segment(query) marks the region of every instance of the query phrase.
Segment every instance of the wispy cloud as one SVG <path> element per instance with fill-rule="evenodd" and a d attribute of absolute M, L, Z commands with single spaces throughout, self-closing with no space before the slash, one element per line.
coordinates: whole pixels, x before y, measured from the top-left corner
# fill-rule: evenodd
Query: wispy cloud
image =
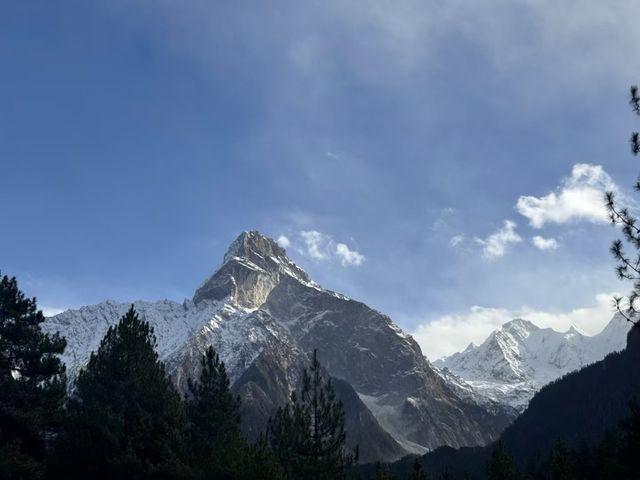
<path fill-rule="evenodd" d="M 484 239 L 476 238 L 476 242 L 483 246 L 483 254 L 484 258 L 491 260 L 505 255 L 510 245 L 518 243 L 522 241 L 522 237 L 516 232 L 516 224 L 512 221 L 506 219 L 503 226 L 495 232 Z"/>
<path fill-rule="evenodd" d="M 454 249 L 459 247 L 465 240 L 465 236 L 461 234 L 460 234 L 453 236 L 449 241 L 449 247 Z"/>
<path fill-rule="evenodd" d="M 401 4 L 359 1 L 343 2 L 331 0 L 314 4 L 289 5 L 285 15 L 275 6 L 256 10 L 255 6 L 229 9 L 216 2 L 193 1 L 176 3 L 168 0 L 155 1 L 152 7 L 138 0 L 129 1 L 152 18 L 159 18 L 173 28 L 164 28 L 174 47 L 187 48 L 213 68 L 219 68 L 216 56 L 219 47 L 214 40 L 221 35 L 230 35 L 231 29 L 241 27 L 235 36 L 239 46 L 248 58 L 260 60 L 263 51 L 285 67 L 285 72 L 309 83 L 311 95 L 322 92 L 331 76 L 345 64 L 359 80 L 377 84 L 409 75 L 439 59 L 443 45 L 454 36 L 466 39 L 481 49 L 498 70 L 519 70 L 531 67 L 532 60 L 577 89 L 587 82 L 603 82 L 611 76 L 632 78 L 635 64 L 614 46 L 637 45 L 640 35 L 634 27 L 636 4 L 630 0 L 621 0 L 612 5 L 594 0 L 586 0 L 578 5 L 550 0 L 514 4 L 500 0 L 477 3 L 456 0 L 448 2 L 409 0 Z M 122 14 L 131 16 L 130 9 L 121 8 Z M 341 48 L 348 41 L 351 49 Z"/>
<path fill-rule="evenodd" d="M 342 242 L 336 242 L 332 236 L 316 230 L 302 230 L 293 237 L 293 240 L 283 235 L 279 235 L 278 243 L 285 248 L 282 243 L 284 240 L 287 246 L 292 246 L 301 254 L 315 261 L 332 261 L 339 262 L 341 266 L 345 267 L 361 265 L 366 259 L 364 255 L 355 249 Z"/>
<path fill-rule="evenodd" d="M 553 192 L 541 197 L 529 196 L 522 196 L 517 200 L 516 208 L 519 213 L 528 219 L 531 227 L 538 229 L 549 223 L 562 224 L 582 220 L 593 222 L 607 222 L 608 218 L 604 202 L 604 191 L 617 190 L 615 183 L 600 165 L 582 164 L 575 164 L 570 176 L 562 180 L 561 185 Z"/>
<path fill-rule="evenodd" d="M 456 213 L 455 209 L 450 207 L 446 207 L 440 211 L 438 216 L 432 225 L 431 230 L 434 232 L 442 231 L 442 230 L 446 231 L 450 227 L 449 222 L 452 216 Z"/>
<path fill-rule="evenodd" d="M 331 237 L 315 230 L 303 231 L 300 233 L 305 245 L 304 253 L 311 258 L 315 260 L 324 260 L 329 258 L 331 254 L 331 247 L 333 242 Z"/>
<path fill-rule="evenodd" d="M 534 236 L 532 239 L 532 244 L 537 248 L 544 251 L 549 250 L 555 250 L 559 247 L 557 240 L 553 238 L 545 238 L 541 236 Z"/>
<path fill-rule="evenodd" d="M 360 265 L 365 261 L 365 256 L 354 250 L 349 249 L 347 245 L 339 242 L 336 246 L 336 253 L 341 260 L 342 265 L 345 266 L 353 265 L 356 266 Z"/>

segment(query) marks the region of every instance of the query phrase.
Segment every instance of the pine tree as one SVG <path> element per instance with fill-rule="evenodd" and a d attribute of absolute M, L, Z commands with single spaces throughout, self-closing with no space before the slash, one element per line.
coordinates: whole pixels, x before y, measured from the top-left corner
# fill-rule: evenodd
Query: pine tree
<path fill-rule="evenodd" d="M 64 435 L 60 445 L 61 459 L 57 475 L 67 478 L 89 479 L 105 479 L 180 478 L 188 473 L 183 463 L 183 433 L 186 417 L 182 400 L 174 389 L 154 349 L 156 342 L 152 329 L 146 321 L 141 321 L 132 306 L 115 327 L 110 327 L 96 352 L 92 354 L 86 368 L 79 373 L 74 396 L 69 403 L 69 412 Z"/>
<path fill-rule="evenodd" d="M 630 404 L 631 414 L 620 423 L 621 433 L 619 449 L 619 463 L 623 471 L 623 476 L 627 478 L 632 478 L 640 473 L 640 401 L 635 397 Z"/>
<path fill-rule="evenodd" d="M 37 479 L 43 477 L 49 441 L 53 438 L 60 421 L 66 386 L 64 368 L 57 355 L 63 353 L 66 341 L 57 335 L 44 334 L 40 328 L 45 319 L 41 311 L 37 310 L 36 300 L 26 298 L 18 288 L 16 279 L 3 276 L 0 280 L 0 475 L 4 479 Z"/>
<path fill-rule="evenodd" d="M 618 278 L 622 280 L 630 280 L 633 284 L 631 293 L 626 297 L 615 297 L 615 306 L 619 313 L 632 323 L 634 329 L 628 336 L 628 342 L 637 341 L 640 322 L 638 318 L 640 294 L 640 228 L 637 220 L 627 209 L 618 205 L 613 192 L 606 192 L 606 204 L 612 224 L 621 226 L 624 240 L 638 252 L 632 257 L 626 252 L 622 240 L 618 239 L 613 242 L 610 250 L 617 262 L 616 271 Z M 628 475 L 637 476 L 640 465 L 638 461 L 638 454 L 640 446 L 640 405 L 634 400 L 631 404 L 631 416 L 622 423 L 623 435 L 623 445 L 614 465 L 606 465 L 610 469 L 620 468 Z M 629 103 L 634 113 L 640 117 L 640 99 L 638 87 L 633 85 L 630 89 Z M 636 131 L 631 133 L 630 142 L 632 154 L 636 156 L 640 155 L 640 133 Z M 634 185 L 634 189 L 640 192 L 640 176 Z"/>
<path fill-rule="evenodd" d="M 440 480 L 452 480 L 451 474 L 449 473 L 448 468 L 445 468 L 444 472 L 440 475 Z"/>
<path fill-rule="evenodd" d="M 191 395 L 187 408 L 189 420 L 189 450 L 193 465 L 199 465 L 201 478 L 240 478 L 245 456 L 249 454 L 248 446 L 240 434 L 239 428 L 240 418 L 239 412 L 240 400 L 230 393 L 229 383 L 224 364 L 212 347 L 209 347 L 201 360 L 201 373 L 198 383 L 188 379 L 188 387 Z"/>
<path fill-rule="evenodd" d="M 515 469 L 511 455 L 505 450 L 504 445 L 500 442 L 498 442 L 493 449 L 491 458 L 487 468 L 487 480 L 517 480 L 518 476 Z"/>
<path fill-rule="evenodd" d="M 625 240 L 633 248 L 638 252 L 632 257 L 627 252 L 622 241 L 618 239 L 613 242 L 610 250 L 617 263 L 615 270 L 619 279 L 633 281 L 633 287 L 631 293 L 626 297 L 614 297 L 615 306 L 618 312 L 635 325 L 639 322 L 636 317 L 640 310 L 638 303 L 640 296 L 640 228 L 637 220 L 628 209 L 617 204 L 614 192 L 606 192 L 606 205 L 611 223 L 620 226 Z M 634 113 L 640 117 L 640 99 L 637 86 L 631 86 L 630 91 L 630 97 L 629 102 Z M 639 132 L 633 132 L 630 139 L 632 154 L 637 156 L 640 152 L 640 136 Z M 640 191 L 640 176 L 634 185 L 635 191 Z"/>
<path fill-rule="evenodd" d="M 390 480 L 391 477 L 388 474 L 383 466 L 380 462 L 377 462 L 375 466 L 374 476 L 373 480 Z"/>
<path fill-rule="evenodd" d="M 243 478 L 247 480 L 253 480 L 257 479 L 266 480 L 284 480 L 284 473 L 282 468 L 275 456 L 264 436 L 260 435 L 258 439 L 254 444 L 248 445 L 248 449 L 245 457 L 245 461 L 243 469 Z"/>
<path fill-rule="evenodd" d="M 287 478 L 299 480 L 309 479 L 316 480 L 346 478 L 348 467 L 355 461 L 355 456 L 347 451 L 345 446 L 346 436 L 344 425 L 344 414 L 342 403 L 336 400 L 335 393 L 330 381 L 324 381 L 319 363 L 315 349 L 310 370 L 304 369 L 303 374 L 302 388 L 299 396 L 293 391 L 290 403 L 280 408 L 269 422 L 267 428 L 269 440 L 274 452 L 284 469 Z"/>
<path fill-rule="evenodd" d="M 555 444 L 546 463 L 545 468 L 547 476 L 550 480 L 572 480 L 575 476 L 573 465 L 574 459 L 573 457 L 575 454 L 569 450 L 565 443 L 560 440 L 558 440 Z"/>
<path fill-rule="evenodd" d="M 586 479 L 592 478 L 596 470 L 596 462 L 601 459 L 594 458 L 594 452 L 586 440 L 582 440 L 578 446 L 574 451 L 572 457 L 574 468 L 575 478 Z"/>
<path fill-rule="evenodd" d="M 390 473 L 387 465 L 383 465 L 381 462 L 377 462 L 375 466 L 374 475 L 373 480 L 399 480 L 399 477 Z"/>
<path fill-rule="evenodd" d="M 417 458 L 414 462 L 412 469 L 408 477 L 408 480 L 429 480 L 430 477 L 422 470 L 422 466 L 418 460 Z"/>

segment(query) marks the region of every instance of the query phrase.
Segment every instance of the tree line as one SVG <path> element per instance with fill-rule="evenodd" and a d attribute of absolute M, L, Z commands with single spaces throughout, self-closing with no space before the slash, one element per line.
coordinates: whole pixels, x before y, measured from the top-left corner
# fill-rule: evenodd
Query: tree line
<path fill-rule="evenodd" d="M 266 431 L 252 444 L 240 434 L 240 399 L 232 395 L 224 364 L 211 346 L 202 355 L 198 379 L 188 379 L 185 396 L 177 391 L 155 349 L 156 343 L 152 327 L 137 314 L 133 307 L 108 331 L 79 374 L 72 388 L 68 389 L 64 366 L 59 357 L 64 352 L 66 341 L 57 334 L 47 334 L 40 328 L 45 319 L 34 299 L 25 298 L 15 279 L 4 276 L 0 278 L 0 475 L 4 479 L 172 479 L 197 480 L 211 479 L 318 480 L 365 478 L 350 471 L 358 453 L 347 449 L 343 406 L 336 398 L 331 382 L 325 379 L 315 353 L 308 368 L 303 369 L 301 387 L 269 420 Z M 518 472 L 510 455 L 501 443 L 497 444 L 484 472 L 489 480 L 605 479 L 634 478 L 625 475 L 636 468 L 640 450 L 640 404 L 634 403 L 633 412 L 620 431 L 609 433 L 600 446 L 571 449 L 559 442 L 548 456 L 523 475 Z M 410 480 L 452 480 L 456 478 L 446 470 L 434 478 L 416 458 L 406 478 Z M 379 463 L 372 476 L 376 480 L 400 479 Z"/>
<path fill-rule="evenodd" d="M 240 398 L 232 395 L 224 364 L 211 346 L 201 358 L 199 378 L 188 380 L 185 396 L 177 391 L 155 349 L 156 341 L 152 327 L 138 316 L 133 306 L 106 334 L 70 389 L 61 358 L 67 343 L 60 335 L 44 333 L 40 327 L 45 320 L 34 299 L 24 297 L 15 278 L 0 276 L 0 477 L 7 480 L 90 479 L 125 479 L 334 480 L 363 477 L 350 471 L 358 455 L 346 447 L 344 410 L 314 353 L 309 368 L 303 369 L 301 387 L 270 419 L 265 432 L 252 444 L 240 434 Z M 407 480 L 434 480 L 416 459 Z M 383 465 L 377 465 L 373 478 L 380 480 L 391 478 Z M 449 480 L 454 478 L 446 474 L 438 478 Z"/>
<path fill-rule="evenodd" d="M 270 419 L 266 432 L 251 444 L 240 433 L 240 399 L 232 395 L 224 364 L 211 346 L 202 357 L 199 378 L 189 379 L 185 396 L 177 391 L 155 349 L 156 341 L 152 327 L 137 314 L 133 307 L 108 331 L 69 390 L 61 357 L 66 345 L 65 339 L 42 331 L 44 316 L 37 308 L 35 299 L 25 298 L 14 277 L 2 276 L 0 280 L 0 477 L 7 479 L 207 479 L 324 480 L 346 478 L 357 454 L 345 448 L 344 412 L 314 353 L 310 366 L 303 371 L 301 389 Z"/>
<path fill-rule="evenodd" d="M 583 440 L 575 444 L 569 444 L 561 438 L 557 438 L 552 448 L 543 455 L 532 455 L 524 466 L 520 467 L 512 454 L 511 446 L 502 441 L 496 442 L 493 446 L 482 449 L 480 460 L 457 455 L 448 467 L 438 469 L 439 475 L 433 476 L 426 472 L 418 459 L 414 460 L 408 478 L 414 480 L 468 480 L 475 479 L 498 480 L 637 480 L 640 476 L 640 401 L 634 398 L 630 403 L 630 414 L 617 425 L 613 425 L 600 440 L 593 442 Z M 386 466 L 379 464 L 375 467 L 374 480 L 399 480 L 403 478 L 390 472 Z M 450 469 L 455 464 L 457 471 L 467 472 L 453 474 Z M 532 454 L 536 446 L 530 445 Z M 466 459 L 469 463 L 464 465 Z"/>

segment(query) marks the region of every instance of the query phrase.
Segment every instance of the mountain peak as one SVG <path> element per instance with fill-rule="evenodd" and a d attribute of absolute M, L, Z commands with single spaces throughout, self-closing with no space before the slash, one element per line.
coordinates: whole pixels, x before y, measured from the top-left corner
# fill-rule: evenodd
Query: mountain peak
<path fill-rule="evenodd" d="M 476 343 L 472 342 L 470 342 L 464 351 L 466 353 L 470 352 L 478 348 L 478 346 Z"/>
<path fill-rule="evenodd" d="M 525 334 L 525 336 L 535 330 L 539 330 L 539 327 L 527 320 L 521 318 L 517 318 L 503 324 L 500 330 L 505 331 L 511 333 Z"/>
<path fill-rule="evenodd" d="M 585 336 L 585 333 L 581 330 L 576 327 L 577 326 L 571 325 L 570 327 L 565 334 L 574 335 L 578 335 Z"/>
<path fill-rule="evenodd" d="M 532 329 L 535 329 L 533 330 L 540 328 L 535 325 L 535 324 L 528 320 L 521 318 L 516 318 L 504 324 L 505 325 L 515 325 Z"/>
<path fill-rule="evenodd" d="M 263 235 L 258 231 L 243 231 L 232 243 L 224 256 L 224 264 L 234 258 L 238 257 L 246 259 L 258 264 L 266 258 L 274 257 L 280 259 L 286 259 L 286 253 L 284 249 L 278 245 L 276 241 Z"/>
<path fill-rule="evenodd" d="M 230 296 L 237 305 L 246 308 L 258 308 L 266 299 L 272 289 L 279 284 L 282 278 L 289 277 L 309 287 L 320 288 L 317 284 L 310 279 L 306 272 L 288 258 L 284 249 L 278 245 L 276 241 L 263 235 L 257 231 L 244 231 L 232 242 L 225 255 L 222 266 L 212 275 L 196 290 L 193 300 L 196 304 L 203 300 L 221 300 Z"/>

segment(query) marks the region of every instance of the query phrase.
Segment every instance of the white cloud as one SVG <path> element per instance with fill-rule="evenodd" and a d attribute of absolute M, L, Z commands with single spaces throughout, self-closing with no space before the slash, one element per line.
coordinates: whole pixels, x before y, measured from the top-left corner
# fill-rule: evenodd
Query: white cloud
<path fill-rule="evenodd" d="M 347 245 L 339 242 L 336 246 L 336 253 L 341 260 L 341 265 L 346 266 L 354 265 L 356 266 L 360 265 L 364 262 L 365 258 L 362 254 L 354 250 L 349 249 Z"/>
<path fill-rule="evenodd" d="M 431 229 L 434 233 L 435 232 L 446 230 L 450 228 L 449 222 L 453 215 L 455 215 L 456 211 L 453 207 L 447 207 L 440 210 L 437 218 L 433 223 Z"/>
<path fill-rule="evenodd" d="M 276 241 L 279 246 L 285 249 L 289 247 L 291 244 L 289 238 L 284 235 L 280 235 L 277 239 Z"/>
<path fill-rule="evenodd" d="M 557 241 L 553 238 L 546 238 L 539 236 L 533 236 L 532 241 L 533 245 L 537 248 L 544 251 L 549 250 L 556 250 L 559 246 Z"/>
<path fill-rule="evenodd" d="M 309 257 L 314 260 L 326 261 L 339 260 L 342 266 L 360 266 L 365 260 L 365 256 L 359 252 L 350 248 L 345 243 L 336 243 L 332 236 L 320 232 L 315 230 L 300 231 L 300 236 L 304 247 L 299 251 L 304 255 Z"/>
<path fill-rule="evenodd" d="M 463 243 L 465 239 L 464 235 L 461 234 L 453 236 L 450 240 L 449 243 L 450 248 L 454 248 L 454 249 L 458 247 Z"/>
<path fill-rule="evenodd" d="M 300 234 L 305 244 L 306 249 L 305 252 L 308 256 L 316 260 L 323 260 L 329 258 L 329 247 L 332 242 L 331 237 L 314 230 L 309 231 L 301 231 Z"/>
<path fill-rule="evenodd" d="M 611 302 L 613 293 L 596 295 L 594 304 L 588 307 L 578 308 L 565 312 L 548 312 L 526 307 L 514 310 L 476 306 L 471 307 L 469 311 L 459 314 L 445 315 L 433 321 L 418 326 L 411 334 L 419 344 L 423 352 L 429 359 L 434 360 L 453 353 L 464 350 L 471 342 L 478 344 L 482 343 L 490 333 L 506 322 L 516 318 L 525 318 L 540 327 L 548 327 L 558 331 L 565 331 L 574 326 L 588 335 L 593 335 L 599 333 L 614 315 Z"/>
<path fill-rule="evenodd" d="M 563 224 L 574 221 L 585 220 L 592 222 L 607 222 L 608 218 L 604 202 L 604 191 L 617 190 L 615 183 L 604 170 L 602 166 L 587 164 L 577 164 L 573 166 L 571 175 L 563 180 L 557 190 L 541 197 L 529 196 L 521 196 L 518 200 L 516 206 L 518 212 L 529 220 L 529 224 L 534 228 L 541 228 L 547 223 Z"/>
<path fill-rule="evenodd" d="M 473 305 L 468 312 L 456 315 L 445 315 L 433 321 L 418 326 L 411 334 L 420 346 L 424 354 L 431 360 L 439 358 L 465 349 L 469 343 L 473 342 L 479 344 L 493 331 L 509 320 L 514 318 L 508 310 L 496 308 L 487 308 Z"/>
<path fill-rule="evenodd" d="M 494 259 L 504 256 L 507 251 L 509 245 L 521 242 L 523 240 L 516 231 L 516 224 L 509 220 L 505 220 L 503 227 L 492 234 L 485 239 L 476 238 L 475 241 L 483 246 L 483 256 L 487 259 Z"/>

